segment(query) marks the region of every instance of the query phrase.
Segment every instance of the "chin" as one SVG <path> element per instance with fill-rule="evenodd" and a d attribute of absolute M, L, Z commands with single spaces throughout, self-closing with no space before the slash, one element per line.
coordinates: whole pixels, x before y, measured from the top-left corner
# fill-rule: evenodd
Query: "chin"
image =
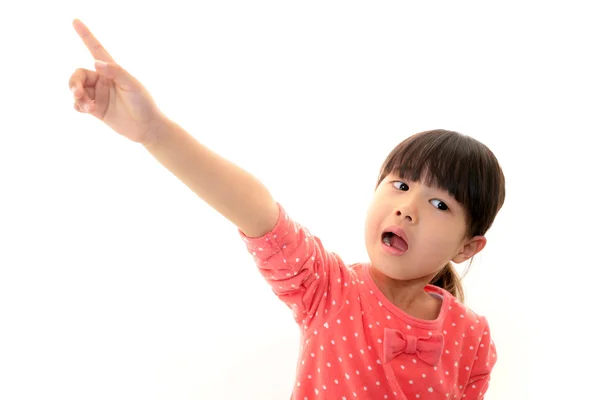
<path fill-rule="evenodd" d="M 389 279 L 399 281 L 409 281 L 422 279 L 432 274 L 432 271 L 425 271 L 402 264 L 404 260 L 399 259 L 395 260 L 386 259 L 386 257 L 378 257 L 376 256 L 371 258 L 371 267 L 375 269 L 379 274 L 383 275 Z"/>
<path fill-rule="evenodd" d="M 397 280 L 407 280 L 414 279 L 414 277 L 411 277 L 412 274 L 407 274 L 408 271 L 402 267 L 401 263 L 390 263 L 389 260 L 383 260 L 377 257 L 371 259 L 371 267 L 377 271 L 378 273 L 383 275 L 390 279 Z"/>

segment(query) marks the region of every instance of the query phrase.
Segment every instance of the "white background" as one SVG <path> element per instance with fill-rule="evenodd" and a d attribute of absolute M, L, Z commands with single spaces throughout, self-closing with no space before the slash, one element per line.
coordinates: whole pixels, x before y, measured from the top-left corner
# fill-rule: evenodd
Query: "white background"
<path fill-rule="evenodd" d="M 233 226 L 194 195 L 141 147 L 119 136 L 92 117 L 74 112 L 67 79 L 77 67 L 93 68 L 93 60 L 71 26 L 72 18 L 83 19 L 119 63 L 142 81 L 165 112 L 205 144 L 257 175 L 291 214 L 349 262 L 366 260 L 362 234 L 364 216 L 381 163 L 396 143 L 414 133 L 439 127 L 466 133 L 487 144 L 499 158 L 507 179 L 507 199 L 488 236 L 488 247 L 477 257 L 465 281 L 466 304 L 489 319 L 500 357 L 486 399 L 598 398 L 596 286 L 600 264 L 595 254 L 599 206 L 595 167 L 600 91 L 598 45 L 600 31 L 593 2 L 494 2 L 417 2 L 252 1 L 149 2 L 62 1 L 5 3 L 0 10 L 0 293 L 0 400 L 42 399 L 286 399 L 291 394 L 298 348 L 298 332 L 289 310 L 276 299 L 255 268 Z"/>

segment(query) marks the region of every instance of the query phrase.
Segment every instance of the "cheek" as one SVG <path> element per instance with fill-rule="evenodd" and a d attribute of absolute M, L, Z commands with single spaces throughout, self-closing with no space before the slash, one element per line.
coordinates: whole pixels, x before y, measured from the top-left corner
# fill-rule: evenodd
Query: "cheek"
<path fill-rule="evenodd" d="M 368 242 L 374 240 L 378 233 L 381 225 L 380 219 L 378 215 L 371 209 L 369 209 L 366 216 L 365 221 L 365 238 Z"/>
<path fill-rule="evenodd" d="M 430 254 L 433 258 L 447 258 L 453 256 L 455 251 L 458 247 L 458 243 L 452 235 L 448 235 L 440 234 L 440 232 L 436 232 L 429 235 L 430 240 L 425 241 L 425 246 L 427 247 L 426 252 Z"/>

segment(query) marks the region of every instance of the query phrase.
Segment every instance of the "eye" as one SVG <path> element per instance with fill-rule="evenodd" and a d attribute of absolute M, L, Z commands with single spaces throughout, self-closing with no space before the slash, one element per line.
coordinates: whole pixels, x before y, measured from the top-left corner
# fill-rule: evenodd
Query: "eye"
<path fill-rule="evenodd" d="M 430 201 L 435 202 L 439 202 L 436 208 L 443 211 L 449 210 L 448 206 L 443 202 L 439 200 L 435 199 Z M 434 205 L 435 207 L 435 204 Z"/>
<path fill-rule="evenodd" d="M 401 181 L 394 181 L 393 183 L 394 187 L 400 190 L 404 190 L 405 191 L 409 189 L 408 185 L 405 183 Z"/>

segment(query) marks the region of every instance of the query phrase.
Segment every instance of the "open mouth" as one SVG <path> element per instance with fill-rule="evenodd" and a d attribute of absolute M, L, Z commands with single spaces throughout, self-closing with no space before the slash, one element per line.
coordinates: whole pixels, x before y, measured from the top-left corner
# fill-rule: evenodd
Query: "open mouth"
<path fill-rule="evenodd" d="M 394 248 L 400 251 L 405 252 L 408 248 L 408 244 L 404 238 L 400 236 L 393 232 L 387 231 L 382 234 L 382 242 L 386 245 L 390 247 Z"/>

